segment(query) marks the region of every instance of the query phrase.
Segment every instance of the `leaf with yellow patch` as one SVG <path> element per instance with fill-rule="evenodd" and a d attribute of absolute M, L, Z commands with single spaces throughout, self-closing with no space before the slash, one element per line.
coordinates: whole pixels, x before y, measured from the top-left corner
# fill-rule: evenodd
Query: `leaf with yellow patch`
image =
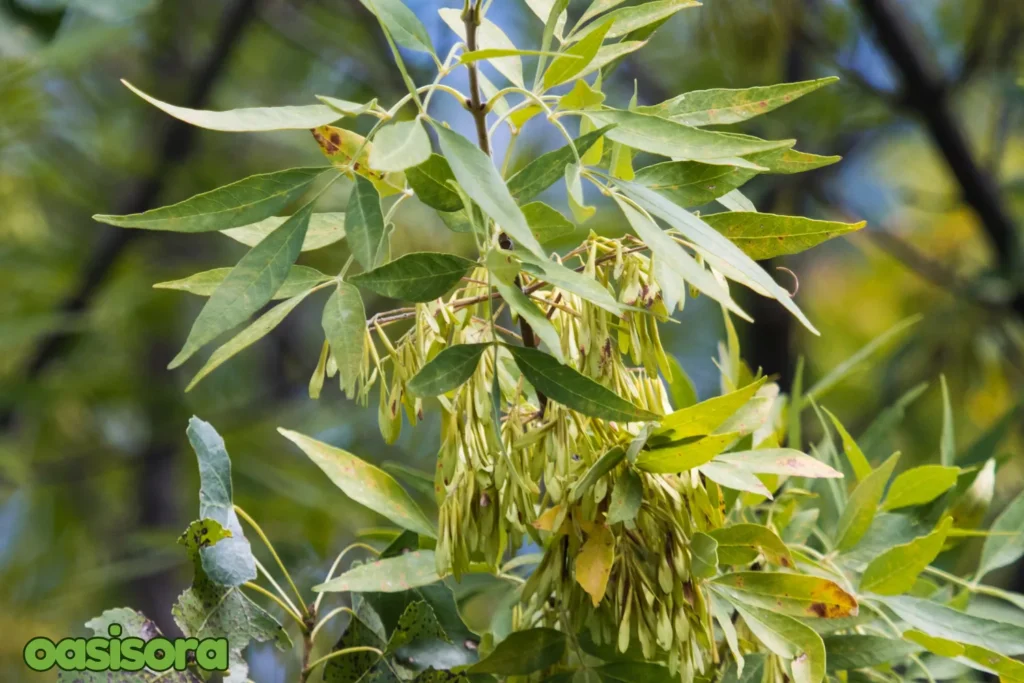
<path fill-rule="evenodd" d="M 822 618 L 836 618 L 858 615 L 858 604 L 856 598 L 845 591 L 833 581 L 815 576 L 775 572 L 738 572 L 722 576 L 714 580 L 715 589 L 724 590 L 736 599 L 754 605 L 792 616 Z"/>
<path fill-rule="evenodd" d="M 612 566 L 614 560 L 615 542 L 614 536 L 607 526 L 594 524 L 587 535 L 587 539 L 575 561 L 575 575 L 577 581 L 590 596 L 595 607 L 599 604 L 605 595 Z"/>
<path fill-rule="evenodd" d="M 352 131 L 332 126 L 318 126 L 311 131 L 321 150 L 334 166 L 347 173 L 355 173 L 371 181 L 382 197 L 393 195 L 404 190 L 406 179 L 403 172 L 384 172 L 373 170 L 369 164 L 369 158 L 373 148 L 372 143 L 366 142 L 364 137 Z"/>

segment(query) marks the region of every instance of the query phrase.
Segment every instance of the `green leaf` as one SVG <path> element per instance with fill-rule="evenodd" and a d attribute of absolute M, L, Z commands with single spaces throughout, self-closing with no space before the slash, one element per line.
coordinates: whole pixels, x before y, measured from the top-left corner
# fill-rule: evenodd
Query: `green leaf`
<path fill-rule="evenodd" d="M 304 252 L 316 250 L 338 242 L 346 236 L 344 227 L 345 213 L 315 213 L 311 215 L 308 229 L 301 250 Z M 285 217 L 272 217 L 249 225 L 220 231 L 225 235 L 247 246 L 253 247 L 288 219 Z"/>
<path fill-rule="evenodd" d="M 522 261 L 523 270 L 543 281 L 577 295 L 583 299 L 615 315 L 621 316 L 627 308 L 615 299 L 605 287 L 594 278 L 572 270 L 555 261 L 518 250 L 517 255 Z"/>
<path fill-rule="evenodd" d="M 745 183 L 753 175 L 752 171 L 729 166 L 713 165 L 690 161 L 668 161 L 647 166 L 637 171 L 634 179 L 636 183 L 643 185 L 662 194 L 675 204 L 686 207 L 694 207 L 708 203 Z"/>
<path fill-rule="evenodd" d="M 538 201 L 529 203 L 521 207 L 524 216 L 532 232 L 539 242 L 543 244 L 550 242 L 571 234 L 575 231 L 575 225 L 563 216 L 560 212 L 544 203 Z"/>
<path fill-rule="evenodd" d="M 822 87 L 838 81 L 837 76 L 813 80 L 741 89 L 713 89 L 688 92 L 654 106 L 640 108 L 643 112 L 665 117 L 691 126 L 718 125 L 737 123 L 774 110 Z"/>
<path fill-rule="evenodd" d="M 406 169 L 406 178 L 420 201 L 434 209 L 444 212 L 454 212 L 463 208 L 463 203 L 457 192 L 453 190 L 449 183 L 455 181 L 455 177 L 446 159 L 439 154 L 431 154 L 422 164 Z"/>
<path fill-rule="evenodd" d="M 313 590 L 317 592 L 375 592 L 392 593 L 401 592 L 435 583 L 442 579 L 437 573 L 434 550 L 416 550 L 376 561 L 355 566 L 342 574 L 323 584 L 314 586 Z"/>
<path fill-rule="evenodd" d="M 924 599 L 907 596 L 881 597 L 881 602 L 909 625 L 931 636 L 982 647 L 1007 656 L 1024 655 L 1024 627 L 973 615 Z"/>
<path fill-rule="evenodd" d="M 812 332 L 818 334 L 816 329 L 793 302 L 789 293 L 783 289 L 759 266 L 735 245 L 696 216 L 649 189 L 640 185 L 623 181 L 615 181 L 628 196 L 655 215 L 665 220 L 693 244 L 695 249 L 705 257 L 711 265 L 728 278 L 735 280 L 761 294 L 776 299 Z"/>
<path fill-rule="evenodd" d="M 290 430 L 279 428 L 280 433 L 295 444 L 347 495 L 355 501 L 384 516 L 401 527 L 431 538 L 437 537 L 434 527 L 408 493 L 387 473 L 345 451 Z"/>
<path fill-rule="evenodd" d="M 194 323 L 183 348 L 171 362 L 169 368 L 176 368 L 189 359 L 195 352 L 221 334 L 242 322 L 270 301 L 283 284 L 300 252 L 314 203 L 310 201 L 243 257 L 207 301 Z"/>
<path fill-rule="evenodd" d="M 717 529 L 707 532 L 719 543 L 718 550 L 720 564 L 746 564 L 754 560 L 758 553 L 763 554 L 766 560 L 774 564 L 788 568 L 793 566 L 793 561 L 789 550 L 775 532 L 765 526 L 755 524 L 743 523 Z"/>
<path fill-rule="evenodd" d="M 365 332 L 366 328 L 366 315 L 362 298 L 356 286 L 340 281 L 324 306 L 321 318 L 321 324 L 330 348 L 332 357 L 338 369 L 341 385 L 347 396 L 351 397 L 354 393 L 357 380 L 362 370 L 367 341 Z"/>
<path fill-rule="evenodd" d="M 732 573 L 717 578 L 712 582 L 716 588 L 723 589 L 735 600 L 766 609 L 793 616 L 830 619 L 857 615 L 858 605 L 855 597 L 830 580 L 816 576 L 786 573 L 757 571 Z"/>
<path fill-rule="evenodd" d="M 373 99 L 366 103 L 357 103 L 328 96 L 316 95 L 317 99 L 333 109 L 346 116 L 351 116 L 356 117 L 374 109 L 377 104 L 377 99 Z"/>
<path fill-rule="evenodd" d="M 176 204 L 140 213 L 120 216 L 106 215 L 94 215 L 95 220 L 120 227 L 191 233 L 210 232 L 245 226 L 272 216 L 300 197 L 316 179 L 330 169 L 320 168 L 298 168 L 252 176 L 196 196 Z"/>
<path fill-rule="evenodd" d="M 604 22 L 604 23 L 570 48 L 562 55 L 552 61 L 543 78 L 544 89 L 548 90 L 568 81 L 580 74 L 595 58 L 608 32 L 612 26 L 612 21 Z"/>
<path fill-rule="evenodd" d="M 163 102 L 152 97 L 138 89 L 122 78 L 122 83 L 138 96 L 175 118 L 195 126 L 211 130 L 230 132 L 259 132 L 283 130 L 306 130 L 337 121 L 342 115 L 330 107 L 320 104 L 315 105 L 236 109 L 227 111 L 198 110 L 180 107 Z"/>
<path fill-rule="evenodd" d="M 666 378 L 667 388 L 673 407 L 677 410 L 689 407 L 697 403 L 697 396 L 694 384 L 678 360 L 674 355 L 667 355 L 672 375 L 671 379 Z"/>
<path fill-rule="evenodd" d="M 349 281 L 386 297 L 415 302 L 427 302 L 442 296 L 461 280 L 475 264 L 471 261 L 456 255 L 437 252 L 417 252 L 406 254 L 395 260 L 363 273 L 351 277 Z"/>
<path fill-rule="evenodd" d="M 483 353 L 492 346 L 489 342 L 475 344 L 460 344 L 448 347 L 443 350 L 420 370 L 408 383 L 407 389 L 413 396 L 431 397 L 446 393 L 457 388 L 469 380 L 476 370 Z"/>
<path fill-rule="evenodd" d="M 890 457 L 878 468 L 861 480 L 850 496 L 837 524 L 835 536 L 837 550 L 844 551 L 853 548 L 861 539 L 868 530 L 884 494 L 886 486 L 899 459 L 899 452 Z"/>
<path fill-rule="evenodd" d="M 920 648 L 905 641 L 882 636 L 863 634 L 844 634 L 823 636 L 827 657 L 827 669 L 829 673 L 857 669 L 864 669 L 897 662 L 912 654 L 919 652 Z"/>
<path fill-rule="evenodd" d="M 821 637 L 811 628 L 791 617 L 768 610 L 737 602 L 732 602 L 751 631 L 767 648 L 780 657 L 792 660 L 793 678 L 794 683 L 819 683 L 825 678 L 826 660 L 825 647 Z"/>
<path fill-rule="evenodd" d="M 636 406 L 605 387 L 568 366 L 560 363 L 553 357 L 539 350 L 521 347 L 507 346 L 509 350 L 526 379 L 539 391 L 544 393 L 547 397 L 585 415 L 601 419 L 624 422 L 643 421 L 657 419 L 656 415 Z"/>
<path fill-rule="evenodd" d="M 190 391 L 203 379 L 228 360 L 264 337 L 274 329 L 313 291 L 309 289 L 278 304 L 259 317 L 248 326 L 228 341 L 216 349 L 204 365 L 196 374 L 185 389 L 186 393 Z"/>
<path fill-rule="evenodd" d="M 691 555 L 691 570 L 694 576 L 705 579 L 713 577 L 717 572 L 719 562 L 718 543 L 715 538 L 701 532 L 696 532 L 691 539 L 690 547 Z"/>
<path fill-rule="evenodd" d="M 688 126 L 654 116 L 631 111 L 604 109 L 595 111 L 577 112 L 590 118 L 595 124 L 603 126 L 616 125 L 606 134 L 609 139 L 635 149 L 679 160 L 689 160 L 711 162 L 727 160 L 723 163 L 735 166 L 742 155 L 770 150 L 793 145 L 793 140 L 766 141 L 755 138 L 740 138 L 727 134 L 714 132 Z"/>
<path fill-rule="evenodd" d="M 801 173 L 813 170 L 839 162 L 843 158 L 839 156 L 823 156 L 806 153 L 789 148 L 782 148 L 747 156 L 747 160 L 766 169 L 761 173 L 783 174 L 792 174 Z"/>
<path fill-rule="evenodd" d="M 874 559 L 863 572 L 859 587 L 861 591 L 866 591 L 882 595 L 896 595 L 908 592 L 913 588 L 918 576 L 941 552 L 952 523 L 952 517 L 946 517 L 931 534 L 915 539 L 909 543 L 891 548 Z"/>
<path fill-rule="evenodd" d="M 813 478 L 842 478 L 842 474 L 819 460 L 795 450 L 786 448 L 767 448 L 754 450 L 729 452 L 719 455 L 716 460 L 730 464 L 752 473 Z"/>
<path fill-rule="evenodd" d="M 826 409 L 823 410 L 830 418 L 841 438 L 846 456 L 858 481 L 862 481 L 871 474 L 872 470 L 871 466 L 863 452 L 859 446 L 842 424 L 836 416 Z"/>
<path fill-rule="evenodd" d="M 435 125 L 441 148 L 459 184 L 470 198 L 489 216 L 494 219 L 515 243 L 544 259 L 544 251 L 533 235 L 524 216 L 490 157 L 461 135 L 444 127 Z"/>
<path fill-rule="evenodd" d="M 485 658 L 467 670 L 468 674 L 495 674 L 505 676 L 524 676 L 548 668 L 561 660 L 565 651 L 567 640 L 564 633 L 548 628 L 535 628 L 512 633 L 504 640 Z"/>
<path fill-rule="evenodd" d="M 685 407 L 663 417 L 659 426 L 653 433 L 655 437 L 661 437 L 667 440 L 678 440 L 690 437 L 707 435 L 712 433 L 741 408 L 750 401 L 767 379 L 762 378 L 736 391 Z"/>
<path fill-rule="evenodd" d="M 582 26 L 592 18 L 610 10 L 623 3 L 625 0 L 593 0 L 578 21 L 577 25 Z"/>
<path fill-rule="evenodd" d="M 606 521 L 609 525 L 622 522 L 629 522 L 634 521 L 642 503 L 643 493 L 643 485 L 640 475 L 631 468 L 625 468 L 618 477 L 613 488 Z"/>
<path fill-rule="evenodd" d="M 956 448 L 953 415 L 947 383 L 944 375 L 940 375 L 943 405 L 943 422 L 942 433 L 940 443 L 940 461 L 942 465 L 951 466 L 954 464 L 956 456 Z"/>
<path fill-rule="evenodd" d="M 582 110 L 594 108 L 603 103 L 606 98 L 605 94 L 593 88 L 582 79 L 577 79 L 574 84 L 573 88 L 559 99 L 558 108 L 564 110 Z"/>
<path fill-rule="evenodd" d="M 186 278 L 153 284 L 153 288 L 177 290 L 200 296 L 211 296 L 231 272 L 233 268 L 219 268 L 194 274 Z M 311 267 L 295 265 L 291 267 L 285 281 L 273 296 L 274 300 L 291 298 L 331 278 Z"/>
<path fill-rule="evenodd" d="M 620 446 L 616 446 L 607 451 L 590 466 L 586 472 L 569 490 L 569 502 L 576 502 L 596 485 L 599 480 L 610 472 L 625 459 L 625 450 Z"/>
<path fill-rule="evenodd" d="M 753 320 L 732 299 L 727 289 L 707 270 L 657 225 L 649 215 L 635 208 L 628 202 L 615 195 L 614 198 L 635 233 L 650 247 L 651 251 L 661 257 L 676 277 L 694 287 L 743 319 L 749 321 Z"/>
<path fill-rule="evenodd" d="M 674 683 L 679 680 L 679 676 L 673 674 L 664 666 L 650 662 L 619 661 L 611 662 L 589 669 L 604 683 Z"/>
<path fill-rule="evenodd" d="M 225 683 L 243 683 L 247 678 L 248 668 L 241 652 L 252 642 L 274 642 L 283 652 L 291 648 L 291 642 L 287 633 L 273 617 L 242 593 L 238 586 L 218 586 L 205 573 L 200 553 L 208 552 L 219 543 L 232 536 L 216 520 L 205 519 L 193 522 L 178 541 L 187 548 L 194 570 L 194 579 L 191 587 L 180 595 L 172 610 L 173 619 L 185 636 L 202 640 L 210 638 L 224 638 L 228 639 L 230 673 L 224 677 Z"/>
<path fill-rule="evenodd" d="M 722 213 L 704 216 L 705 222 L 729 239 L 755 260 L 763 260 L 780 256 L 799 253 L 835 237 L 863 228 L 867 222 L 846 223 L 816 220 L 800 217 L 746 212 L 730 211 Z"/>
<path fill-rule="evenodd" d="M 697 468 L 703 475 L 722 486 L 739 491 L 748 492 L 771 499 L 772 493 L 757 476 L 748 471 L 724 461 L 713 460 L 702 465 Z"/>
<path fill-rule="evenodd" d="M 669 18 L 682 9 L 701 6 L 696 0 L 656 0 L 630 7 L 619 9 L 609 13 L 602 19 L 600 24 L 593 22 L 571 36 L 570 40 L 579 41 L 598 29 L 607 21 L 612 21 L 612 28 L 607 34 L 606 38 L 614 38 L 623 36 Z"/>
<path fill-rule="evenodd" d="M 199 549 L 204 573 L 216 584 L 227 586 L 238 586 L 257 577 L 255 562 L 250 547 L 233 507 L 233 494 L 230 459 L 223 440 L 212 425 L 194 416 L 190 419 L 186 434 L 198 460 L 200 479 L 200 517 L 217 521 L 231 535 L 212 546 Z"/>
<path fill-rule="evenodd" d="M 537 50 L 509 49 L 502 49 L 492 48 L 490 49 L 481 49 L 471 52 L 466 52 L 461 55 L 458 62 L 460 64 L 468 64 L 483 60 L 513 56 L 538 56 L 559 57 L 563 53 Z M 577 56 L 574 60 L 579 60 Z"/>
<path fill-rule="evenodd" d="M 887 511 L 910 506 L 921 505 L 932 501 L 955 485 L 960 474 L 960 469 L 956 467 L 949 467 L 938 465 L 926 465 L 907 470 L 896 477 L 888 491 L 882 509 Z"/>
<path fill-rule="evenodd" d="M 731 663 L 726 671 L 721 683 L 762 683 L 764 678 L 764 672 L 767 655 L 758 653 L 756 654 L 748 654 L 744 656 L 745 664 L 742 669 L 742 673 L 737 670 L 737 666 L 735 662 Z"/>
<path fill-rule="evenodd" d="M 501 50 L 516 51 L 516 46 L 498 26 L 488 19 L 483 18 L 477 28 L 477 49 L 486 50 Z M 518 55 L 489 59 L 495 69 L 516 86 L 520 88 L 525 88 L 521 61 Z M 463 41 L 467 40 L 465 25 L 461 16 L 461 10 L 452 8 L 442 8 L 437 11 L 441 18 Z"/>
<path fill-rule="evenodd" d="M 1024 491 L 1006 507 L 994 521 L 990 530 L 994 534 L 986 538 L 982 551 L 976 580 L 980 581 L 986 574 L 996 569 L 1013 564 L 1024 555 Z"/>
<path fill-rule="evenodd" d="M 998 675 L 1000 681 L 1015 682 L 1024 680 L 1024 663 L 1015 660 L 988 649 L 968 644 L 959 643 L 946 639 L 932 637 L 920 631 L 912 630 L 904 633 L 904 638 L 920 644 L 933 653 L 943 657 L 954 658 L 976 669 L 986 673 Z"/>
<path fill-rule="evenodd" d="M 736 432 L 693 438 L 688 438 L 659 447 L 641 451 L 636 461 L 637 468 L 648 472 L 665 474 L 683 472 L 705 464 L 721 453 L 740 437 Z"/>
<path fill-rule="evenodd" d="M 374 137 L 374 145 L 369 155 L 369 164 L 374 169 L 385 172 L 396 172 L 417 166 L 427 160 L 431 154 L 431 145 L 430 140 L 421 122 L 417 119 L 410 121 L 401 121 L 382 127 Z"/>
<path fill-rule="evenodd" d="M 202 679 L 191 671 L 181 671 L 169 670 L 159 673 L 145 669 L 136 672 L 126 671 L 69 671 L 57 669 L 57 683 L 151 683 L 157 681 L 164 683 L 201 683 Z M 120 638 L 138 638 L 147 642 L 156 638 L 165 638 L 158 625 L 142 613 L 129 608 L 119 608 L 104 611 L 101 615 L 86 622 L 85 626 L 90 629 L 96 637 L 106 639 L 110 637 L 109 628 L 115 624 L 122 629 Z"/>
<path fill-rule="evenodd" d="M 586 205 L 584 197 L 581 176 L 581 164 L 573 162 L 566 166 L 564 177 L 566 185 L 568 202 L 571 212 L 578 223 L 583 223 L 593 216 L 596 211 L 596 207 Z"/>
<path fill-rule="evenodd" d="M 345 228 L 352 253 L 358 263 L 366 270 L 376 268 L 386 260 L 388 251 L 386 231 L 381 206 L 379 193 L 371 181 L 357 174 L 348 202 L 345 217 Z"/>
<path fill-rule="evenodd" d="M 336 656 L 325 663 L 323 670 L 323 683 L 352 683 L 357 680 L 366 683 L 400 683 L 392 669 L 391 664 L 375 651 L 361 650 Z M 334 647 L 333 651 L 370 647 L 380 651 L 384 651 L 386 634 L 379 617 L 368 602 L 356 594 L 353 598 L 354 612 L 344 630 L 343 634 Z"/>
<path fill-rule="evenodd" d="M 559 180 L 563 180 L 566 166 L 575 162 L 575 157 L 569 144 L 544 154 L 536 158 L 508 179 L 507 189 L 514 198 L 521 202 L 529 201 Z M 582 157 L 612 127 L 603 127 L 574 139 L 575 148 Z"/>
<path fill-rule="evenodd" d="M 434 54 L 432 43 L 428 32 L 414 12 L 407 7 L 399 0 L 361 0 L 362 4 L 376 15 L 398 45 L 411 50 Z"/>
<path fill-rule="evenodd" d="M 513 284 L 508 284 L 496 278 L 492 283 L 515 314 L 526 320 L 540 339 L 547 347 L 549 353 L 553 355 L 558 362 L 564 363 L 564 358 L 561 346 L 561 338 L 551 322 L 532 300 L 517 287 Z"/>
<path fill-rule="evenodd" d="M 394 653 L 399 649 L 417 640 L 425 638 L 442 640 L 451 643 L 430 605 L 425 601 L 420 600 L 408 605 L 399 620 L 396 628 L 390 637 L 385 652 Z"/>

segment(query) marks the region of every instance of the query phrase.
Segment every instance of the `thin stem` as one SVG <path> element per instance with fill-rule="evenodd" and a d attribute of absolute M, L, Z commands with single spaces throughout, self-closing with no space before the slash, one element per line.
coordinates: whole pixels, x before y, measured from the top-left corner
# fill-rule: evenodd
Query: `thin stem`
<path fill-rule="evenodd" d="M 343 549 L 336 558 L 331 567 L 323 583 L 330 581 L 345 555 L 352 550 L 361 548 L 379 556 L 380 551 L 373 547 L 365 543 L 359 542 L 355 542 Z M 321 603 L 326 593 L 321 592 L 314 603 L 314 609 L 318 611 Z"/>
<path fill-rule="evenodd" d="M 377 648 L 366 646 L 356 646 L 334 651 L 316 660 L 304 669 L 304 674 L 306 678 L 320 665 L 335 658 L 349 654 L 361 652 L 372 652 L 383 658 L 384 653 Z"/>
<path fill-rule="evenodd" d="M 283 601 L 287 603 L 296 614 L 299 614 L 299 609 L 291 600 L 272 576 L 260 562 L 254 557 L 254 561 L 259 572 L 269 581 Z"/>
<path fill-rule="evenodd" d="M 301 616 L 296 613 L 277 596 L 271 592 L 259 585 L 251 582 L 247 582 L 241 585 L 243 587 L 261 594 L 278 604 L 282 609 L 286 613 L 298 623 L 303 632 L 307 632 L 307 627 Z"/>
<path fill-rule="evenodd" d="M 310 634 L 310 641 L 315 642 L 317 635 L 323 626 L 327 624 L 331 619 L 339 614 L 348 613 L 354 618 L 358 618 L 358 617 L 354 610 L 346 606 L 342 606 L 333 610 L 326 615 L 319 621 Z"/>
<path fill-rule="evenodd" d="M 247 522 L 253 529 L 261 539 L 266 546 L 281 570 L 296 596 L 304 614 L 309 617 L 310 613 L 304 602 L 303 598 L 292 579 L 290 574 L 271 543 L 261 528 L 243 509 L 236 505 L 233 506 L 235 513 Z"/>

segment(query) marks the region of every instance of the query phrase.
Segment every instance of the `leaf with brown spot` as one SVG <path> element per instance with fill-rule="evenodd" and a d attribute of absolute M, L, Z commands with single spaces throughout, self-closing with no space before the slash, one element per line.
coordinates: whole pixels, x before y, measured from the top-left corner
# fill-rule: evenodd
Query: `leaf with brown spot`
<path fill-rule="evenodd" d="M 793 559 L 788 548 L 774 531 L 765 526 L 755 524 L 743 523 L 709 531 L 708 534 L 718 542 L 718 555 L 721 564 L 732 565 L 746 564 L 753 561 L 758 554 L 763 554 L 766 560 L 774 564 L 789 568 L 793 566 Z"/>
<path fill-rule="evenodd" d="M 369 164 L 369 158 L 373 148 L 372 143 L 365 143 L 364 137 L 350 130 L 325 125 L 312 129 L 312 135 L 323 153 L 337 168 L 347 173 L 355 173 L 371 181 L 383 198 L 401 192 L 405 188 L 406 180 L 404 173 L 374 171 Z M 359 151 L 358 159 L 354 156 Z"/>
<path fill-rule="evenodd" d="M 715 586 L 744 602 L 792 616 L 804 617 L 835 618 L 858 615 L 858 604 L 856 598 L 845 591 L 835 582 L 816 576 L 776 572 L 738 572 L 722 576 L 714 580 Z"/>

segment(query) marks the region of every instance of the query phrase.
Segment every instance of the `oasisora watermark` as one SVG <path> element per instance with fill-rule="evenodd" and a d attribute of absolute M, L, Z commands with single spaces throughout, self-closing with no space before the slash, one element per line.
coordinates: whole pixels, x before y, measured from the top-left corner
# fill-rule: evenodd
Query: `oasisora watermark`
<path fill-rule="evenodd" d="M 207 671 L 226 671 L 228 667 L 229 644 L 227 639 L 208 639 L 182 638 L 172 640 L 158 636 L 147 641 L 137 637 L 120 638 L 124 629 L 118 624 L 111 624 L 108 629 L 109 638 L 100 637 L 86 638 L 65 638 L 55 643 L 47 637 L 34 638 L 26 644 L 23 654 L 25 662 L 30 669 L 41 672 L 55 667 L 67 671 L 139 671 L 146 669 L 157 672 L 172 670 L 183 671 L 192 663 Z"/>

